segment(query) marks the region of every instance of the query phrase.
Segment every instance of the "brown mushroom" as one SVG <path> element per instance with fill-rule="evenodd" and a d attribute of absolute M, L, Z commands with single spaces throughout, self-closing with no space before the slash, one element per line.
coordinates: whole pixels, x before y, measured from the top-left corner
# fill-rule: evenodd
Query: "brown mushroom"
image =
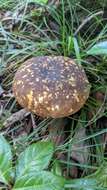
<path fill-rule="evenodd" d="M 83 106 L 87 99 L 89 95 L 90 87 L 88 80 L 83 68 L 79 65 L 73 60 L 67 57 L 59 56 L 41 56 L 39 57 L 34 57 L 30 59 L 23 63 L 16 73 L 15 76 L 13 84 L 13 91 L 16 98 L 16 99 L 22 107 L 24 107 L 40 116 L 44 117 L 48 117 L 57 118 L 68 116 L 75 113 L 76 112 Z"/>

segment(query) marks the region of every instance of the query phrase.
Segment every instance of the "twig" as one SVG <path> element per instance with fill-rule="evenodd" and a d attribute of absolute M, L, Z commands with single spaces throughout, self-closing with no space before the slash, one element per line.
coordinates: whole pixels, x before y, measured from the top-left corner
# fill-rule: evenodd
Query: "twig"
<path fill-rule="evenodd" d="M 31 114 L 31 118 L 33 129 L 37 128 L 37 126 L 35 122 L 35 120 L 33 114 Z"/>
<path fill-rule="evenodd" d="M 7 128 L 8 127 L 9 127 L 13 124 L 18 121 L 21 121 L 22 120 L 30 114 L 30 112 L 29 112 L 25 109 L 21 109 L 21 110 L 15 113 L 14 113 L 8 118 L 6 120 L 3 124 L 3 126 Z"/>
<path fill-rule="evenodd" d="M 86 25 L 87 23 L 88 22 L 93 18 L 99 15 L 103 15 L 104 13 L 104 11 L 100 11 L 96 13 L 95 13 L 83 20 L 83 21 L 79 26 L 76 31 L 75 30 L 74 36 L 76 36 L 80 30 L 84 27 L 85 23 Z"/>

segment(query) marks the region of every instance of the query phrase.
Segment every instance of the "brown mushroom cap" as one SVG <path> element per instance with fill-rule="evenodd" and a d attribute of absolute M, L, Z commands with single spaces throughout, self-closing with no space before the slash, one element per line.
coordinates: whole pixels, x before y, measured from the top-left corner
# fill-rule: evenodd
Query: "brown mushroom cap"
<path fill-rule="evenodd" d="M 40 116 L 44 117 L 48 117 L 57 118 L 64 117 L 72 114 L 76 112 L 83 106 L 89 95 L 90 87 L 89 83 L 83 68 L 72 60 L 72 59 L 66 57 L 60 56 L 41 56 L 39 57 L 34 57 L 26 61 L 18 70 L 15 75 L 14 81 L 13 84 L 13 91 L 16 98 L 20 105 L 35 113 Z"/>

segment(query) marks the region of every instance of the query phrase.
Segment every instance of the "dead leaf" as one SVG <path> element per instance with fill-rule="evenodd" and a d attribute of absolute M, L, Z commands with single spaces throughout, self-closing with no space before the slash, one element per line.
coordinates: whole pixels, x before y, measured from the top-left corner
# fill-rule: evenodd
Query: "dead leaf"
<path fill-rule="evenodd" d="M 22 120 L 30 114 L 30 112 L 29 112 L 25 109 L 21 109 L 21 110 L 15 113 L 14 113 L 8 118 L 6 120 L 3 124 L 3 126 L 7 128 L 8 127 L 15 123 L 15 122 L 20 121 Z"/>

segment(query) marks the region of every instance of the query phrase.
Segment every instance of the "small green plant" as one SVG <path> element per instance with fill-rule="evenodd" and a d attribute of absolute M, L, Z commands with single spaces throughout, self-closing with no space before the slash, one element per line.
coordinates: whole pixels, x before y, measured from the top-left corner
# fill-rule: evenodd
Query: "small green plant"
<path fill-rule="evenodd" d="M 16 163 L 13 164 L 12 159 L 13 161 L 12 155 L 11 148 L 10 146 L 3 136 L 0 136 L 0 182 L 3 184 L 2 189 L 7 188 L 5 189 L 13 190 L 17 190 L 21 189 L 28 190 L 35 190 L 33 189 L 40 190 L 62 190 L 64 187 L 65 180 L 61 177 L 54 174 L 53 173 L 46 170 L 47 169 L 51 159 L 54 152 L 54 144 L 49 141 L 40 141 L 36 143 L 34 143 L 28 146 L 19 156 Z"/>
<path fill-rule="evenodd" d="M 15 190 L 47 190 L 63 190 L 67 189 L 74 190 L 106 190 L 107 186 L 107 163 L 105 163 L 93 174 L 83 178 L 79 179 L 70 179 L 68 180 L 63 177 L 61 177 L 61 171 L 57 161 L 53 164 L 51 171 L 47 171 L 50 162 L 54 152 L 54 146 L 52 142 L 48 141 L 39 141 L 28 146 L 19 156 L 16 162 L 13 165 L 13 160 L 12 156 L 11 147 L 2 135 L 0 135 L 0 183 L 4 185 L 2 185 L 2 189 Z"/>

